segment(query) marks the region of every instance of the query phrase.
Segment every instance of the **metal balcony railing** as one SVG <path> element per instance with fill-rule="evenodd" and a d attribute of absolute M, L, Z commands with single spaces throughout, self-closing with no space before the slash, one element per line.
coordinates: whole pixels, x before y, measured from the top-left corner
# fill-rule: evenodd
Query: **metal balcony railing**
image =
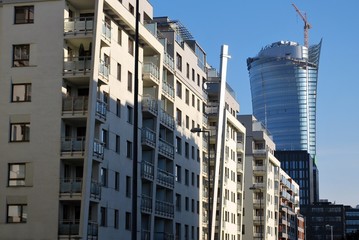
<path fill-rule="evenodd" d="M 162 139 L 159 139 L 159 148 L 158 146 L 159 153 L 171 159 L 174 159 L 174 146 L 167 142 Z"/>
<path fill-rule="evenodd" d="M 174 60 L 166 51 L 164 54 L 164 62 L 165 66 L 169 68 L 172 72 L 174 69 Z"/>
<path fill-rule="evenodd" d="M 152 163 L 146 161 L 142 161 L 141 166 L 141 171 L 142 177 L 152 180 L 154 179 L 154 167 Z"/>
<path fill-rule="evenodd" d="M 141 132 L 141 140 L 142 144 L 144 144 L 148 146 L 155 148 L 156 144 L 156 133 L 150 129 L 148 128 L 143 128 Z"/>
<path fill-rule="evenodd" d="M 144 97 L 142 100 L 142 111 L 146 111 L 150 112 L 155 115 L 159 114 L 158 113 L 158 101 L 154 99 L 151 97 Z"/>
<path fill-rule="evenodd" d="M 160 82 L 159 77 L 159 71 L 158 67 L 154 64 L 150 62 L 148 63 L 144 63 L 143 66 L 143 70 L 144 78 L 149 78 L 157 83 L 159 83 Z"/>
<path fill-rule="evenodd" d="M 91 181 L 90 192 L 90 196 L 95 199 L 101 199 L 101 183 L 93 181 Z"/>
<path fill-rule="evenodd" d="M 106 119 L 107 111 L 107 104 L 99 99 L 97 99 L 96 106 L 96 115 L 100 117 L 101 118 Z"/>
<path fill-rule="evenodd" d="M 158 200 L 156 200 L 155 207 L 155 213 L 159 215 L 171 218 L 175 217 L 174 216 L 174 205 L 171 203 Z"/>
<path fill-rule="evenodd" d="M 61 151 L 63 152 L 70 153 L 79 152 L 83 154 L 85 150 L 85 137 L 65 137 L 61 139 Z"/>
<path fill-rule="evenodd" d="M 173 130 L 175 125 L 175 121 L 173 117 L 165 111 L 166 110 L 161 109 L 160 118 L 160 122 L 164 125 L 168 127 Z"/>
<path fill-rule="evenodd" d="M 207 128 L 208 126 L 208 116 L 205 114 L 203 114 L 202 117 L 202 122 L 203 126 Z"/>
<path fill-rule="evenodd" d="M 78 18 L 65 18 L 64 23 L 64 32 L 66 35 L 71 34 L 75 35 L 78 34 L 86 34 L 93 31 L 94 26 L 94 22 L 93 17 L 80 17 Z"/>
<path fill-rule="evenodd" d="M 59 223 L 58 234 L 61 235 L 69 235 L 67 236 L 78 235 L 79 233 L 79 226 L 80 220 L 78 219 L 62 219 L 64 220 L 60 220 Z"/>
<path fill-rule="evenodd" d="M 170 233 L 166 232 L 155 232 L 155 238 L 153 239 L 158 240 L 174 240 L 174 235 Z"/>
<path fill-rule="evenodd" d="M 161 184 L 170 188 L 174 188 L 174 175 L 166 171 L 159 168 L 158 167 L 157 174 L 157 181 Z"/>
<path fill-rule="evenodd" d="M 75 179 L 69 178 L 63 178 L 65 179 L 60 179 L 60 193 L 65 194 L 63 193 L 67 194 L 80 193 L 82 192 L 82 179 L 80 178 Z"/>
<path fill-rule="evenodd" d="M 104 142 L 95 139 L 93 145 L 93 155 L 99 158 L 103 159 L 104 155 Z"/>
<path fill-rule="evenodd" d="M 141 208 L 142 212 L 148 213 L 152 213 L 152 199 L 151 197 L 146 195 L 142 195 L 141 200 Z"/>
<path fill-rule="evenodd" d="M 89 221 L 88 224 L 87 235 L 90 236 L 98 236 L 98 224 L 97 222 Z"/>
<path fill-rule="evenodd" d="M 163 94 L 167 96 L 171 99 L 174 100 L 175 96 L 174 93 L 174 89 L 171 85 L 166 82 L 162 82 L 162 91 L 165 93 Z"/>
<path fill-rule="evenodd" d="M 91 56 L 79 56 L 77 57 L 66 57 L 64 58 L 63 69 L 64 74 L 74 74 L 72 75 L 81 74 L 85 74 L 90 72 L 92 68 L 91 61 Z"/>
<path fill-rule="evenodd" d="M 63 98 L 62 111 L 65 112 L 70 112 L 73 114 L 77 112 L 85 113 L 88 109 L 88 98 L 87 96 L 73 97 L 69 96 Z"/>

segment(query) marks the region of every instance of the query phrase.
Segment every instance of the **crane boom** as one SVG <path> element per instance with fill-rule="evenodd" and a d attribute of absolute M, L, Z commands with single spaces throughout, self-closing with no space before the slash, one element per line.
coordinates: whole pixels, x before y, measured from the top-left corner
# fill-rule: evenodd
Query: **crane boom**
<path fill-rule="evenodd" d="M 312 27 L 311 24 L 307 21 L 307 17 L 306 14 L 303 15 L 293 2 L 292 5 L 295 9 L 298 14 L 302 19 L 304 23 L 304 44 L 308 49 L 309 45 L 309 35 L 308 37 L 309 29 L 313 28 Z"/>

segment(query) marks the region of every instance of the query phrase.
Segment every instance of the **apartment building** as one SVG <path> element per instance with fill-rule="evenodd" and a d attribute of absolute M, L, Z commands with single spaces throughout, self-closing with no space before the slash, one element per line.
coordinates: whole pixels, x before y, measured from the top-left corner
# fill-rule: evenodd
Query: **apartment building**
<path fill-rule="evenodd" d="M 220 73 L 218 74 L 215 69 L 209 69 L 206 87 L 208 94 L 208 103 L 206 110 L 208 117 L 208 128 L 210 139 L 209 145 L 210 153 L 210 183 L 211 231 L 211 239 L 220 239 L 224 240 L 231 239 L 242 239 L 242 222 L 244 171 L 244 151 L 246 131 L 243 125 L 238 121 L 236 117 L 240 109 L 234 92 L 230 86 L 226 83 L 226 70 L 228 55 L 228 47 L 223 45 L 221 55 L 222 56 Z"/>
<path fill-rule="evenodd" d="M 1 48 L 0 69 L 0 101 L 1 105 L 0 124 L 0 150 L 2 154 L 0 165 L 0 232 L 3 239 L 114 239 L 120 236 L 124 239 L 130 239 L 133 219 L 137 219 L 137 239 L 202 239 L 208 229 L 208 225 L 202 224 L 208 215 L 205 195 L 208 178 L 206 172 L 205 142 L 201 134 L 191 132 L 192 127 L 205 129 L 208 125 L 204 110 L 208 97 L 201 87 L 206 80 L 206 54 L 181 23 L 164 18 L 153 18 L 153 9 L 149 2 L 144 0 L 140 2 L 139 47 L 139 76 L 138 148 L 134 149 L 133 129 L 135 118 L 134 82 L 138 79 L 134 72 L 135 58 L 135 1 L 101 0 L 21 0 L 17 1 L 3 0 L 0 4 L 0 44 Z M 132 178 L 133 162 L 138 163 L 138 179 Z M 138 199 L 136 217 L 132 213 L 132 201 L 134 197 Z M 138 187 L 137 193 L 132 192 L 134 181 Z"/>
<path fill-rule="evenodd" d="M 245 214 L 243 218 L 243 239 L 278 239 L 279 209 L 280 194 L 279 190 L 280 182 L 280 162 L 274 156 L 275 145 L 270 134 L 264 127 L 261 122 L 257 121 L 255 117 L 251 115 L 239 115 L 238 119 L 246 128 L 245 170 L 244 187 L 245 196 L 243 202 Z"/>

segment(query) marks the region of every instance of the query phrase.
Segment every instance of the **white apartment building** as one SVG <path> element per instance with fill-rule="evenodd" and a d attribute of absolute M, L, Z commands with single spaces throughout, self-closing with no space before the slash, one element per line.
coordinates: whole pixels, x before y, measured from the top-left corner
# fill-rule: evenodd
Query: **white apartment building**
<path fill-rule="evenodd" d="M 205 143 L 201 134 L 190 132 L 194 128 L 209 129 L 204 110 L 208 96 L 201 88 L 206 79 L 206 54 L 185 28 L 177 21 L 172 21 L 167 18 L 153 18 L 153 8 L 147 0 L 140 0 L 139 49 L 139 135 L 138 148 L 134 149 L 133 128 L 134 124 L 135 38 L 135 0 L 0 0 L 0 150 L 1 154 L 0 169 L 0 231 L 2 239 L 131 239 L 132 219 L 137 218 L 137 239 L 153 240 L 162 239 L 205 239 L 208 229 L 206 197 L 208 178 L 206 172 Z M 219 154 L 216 158 L 214 190 L 224 189 L 224 182 L 229 182 L 231 193 L 226 209 L 237 216 L 235 222 L 222 218 L 226 225 L 216 225 L 216 232 L 230 231 L 240 223 L 242 190 L 236 186 L 244 181 L 237 181 L 233 175 L 243 176 L 243 171 L 236 162 L 240 155 L 233 153 L 230 161 L 219 168 Z M 231 152 L 236 150 L 237 131 L 244 135 L 244 127 L 226 109 L 223 127 L 231 132 L 229 145 Z M 138 193 L 132 193 L 134 150 L 138 157 Z M 132 216 L 132 199 L 137 196 L 137 216 Z M 222 203 L 214 215 L 224 216 L 226 204 Z M 226 180 L 219 177 L 228 168 L 231 179 Z M 217 207 L 217 192 L 214 203 Z"/>
<path fill-rule="evenodd" d="M 268 240 L 273 239 L 278 239 L 279 207 L 279 178 L 280 162 L 274 156 L 275 145 L 269 133 L 260 122 L 255 119 L 252 115 L 241 115 L 237 117 L 241 123 L 245 126 L 246 130 L 245 170 L 244 189 L 245 194 L 244 201 L 244 208 L 245 214 L 243 218 L 243 239 L 261 239 Z"/>

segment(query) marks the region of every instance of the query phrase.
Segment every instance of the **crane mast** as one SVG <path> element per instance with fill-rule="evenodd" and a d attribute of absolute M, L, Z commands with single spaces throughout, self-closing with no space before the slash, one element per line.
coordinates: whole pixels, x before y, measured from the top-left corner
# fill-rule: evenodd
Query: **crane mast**
<path fill-rule="evenodd" d="M 304 23 L 304 44 L 308 49 L 309 45 L 309 37 L 308 32 L 309 34 L 309 29 L 313 28 L 312 27 L 311 24 L 307 21 L 307 17 L 305 13 L 304 12 L 304 16 L 296 6 L 293 2 L 292 4 L 298 14 L 302 19 Z"/>

